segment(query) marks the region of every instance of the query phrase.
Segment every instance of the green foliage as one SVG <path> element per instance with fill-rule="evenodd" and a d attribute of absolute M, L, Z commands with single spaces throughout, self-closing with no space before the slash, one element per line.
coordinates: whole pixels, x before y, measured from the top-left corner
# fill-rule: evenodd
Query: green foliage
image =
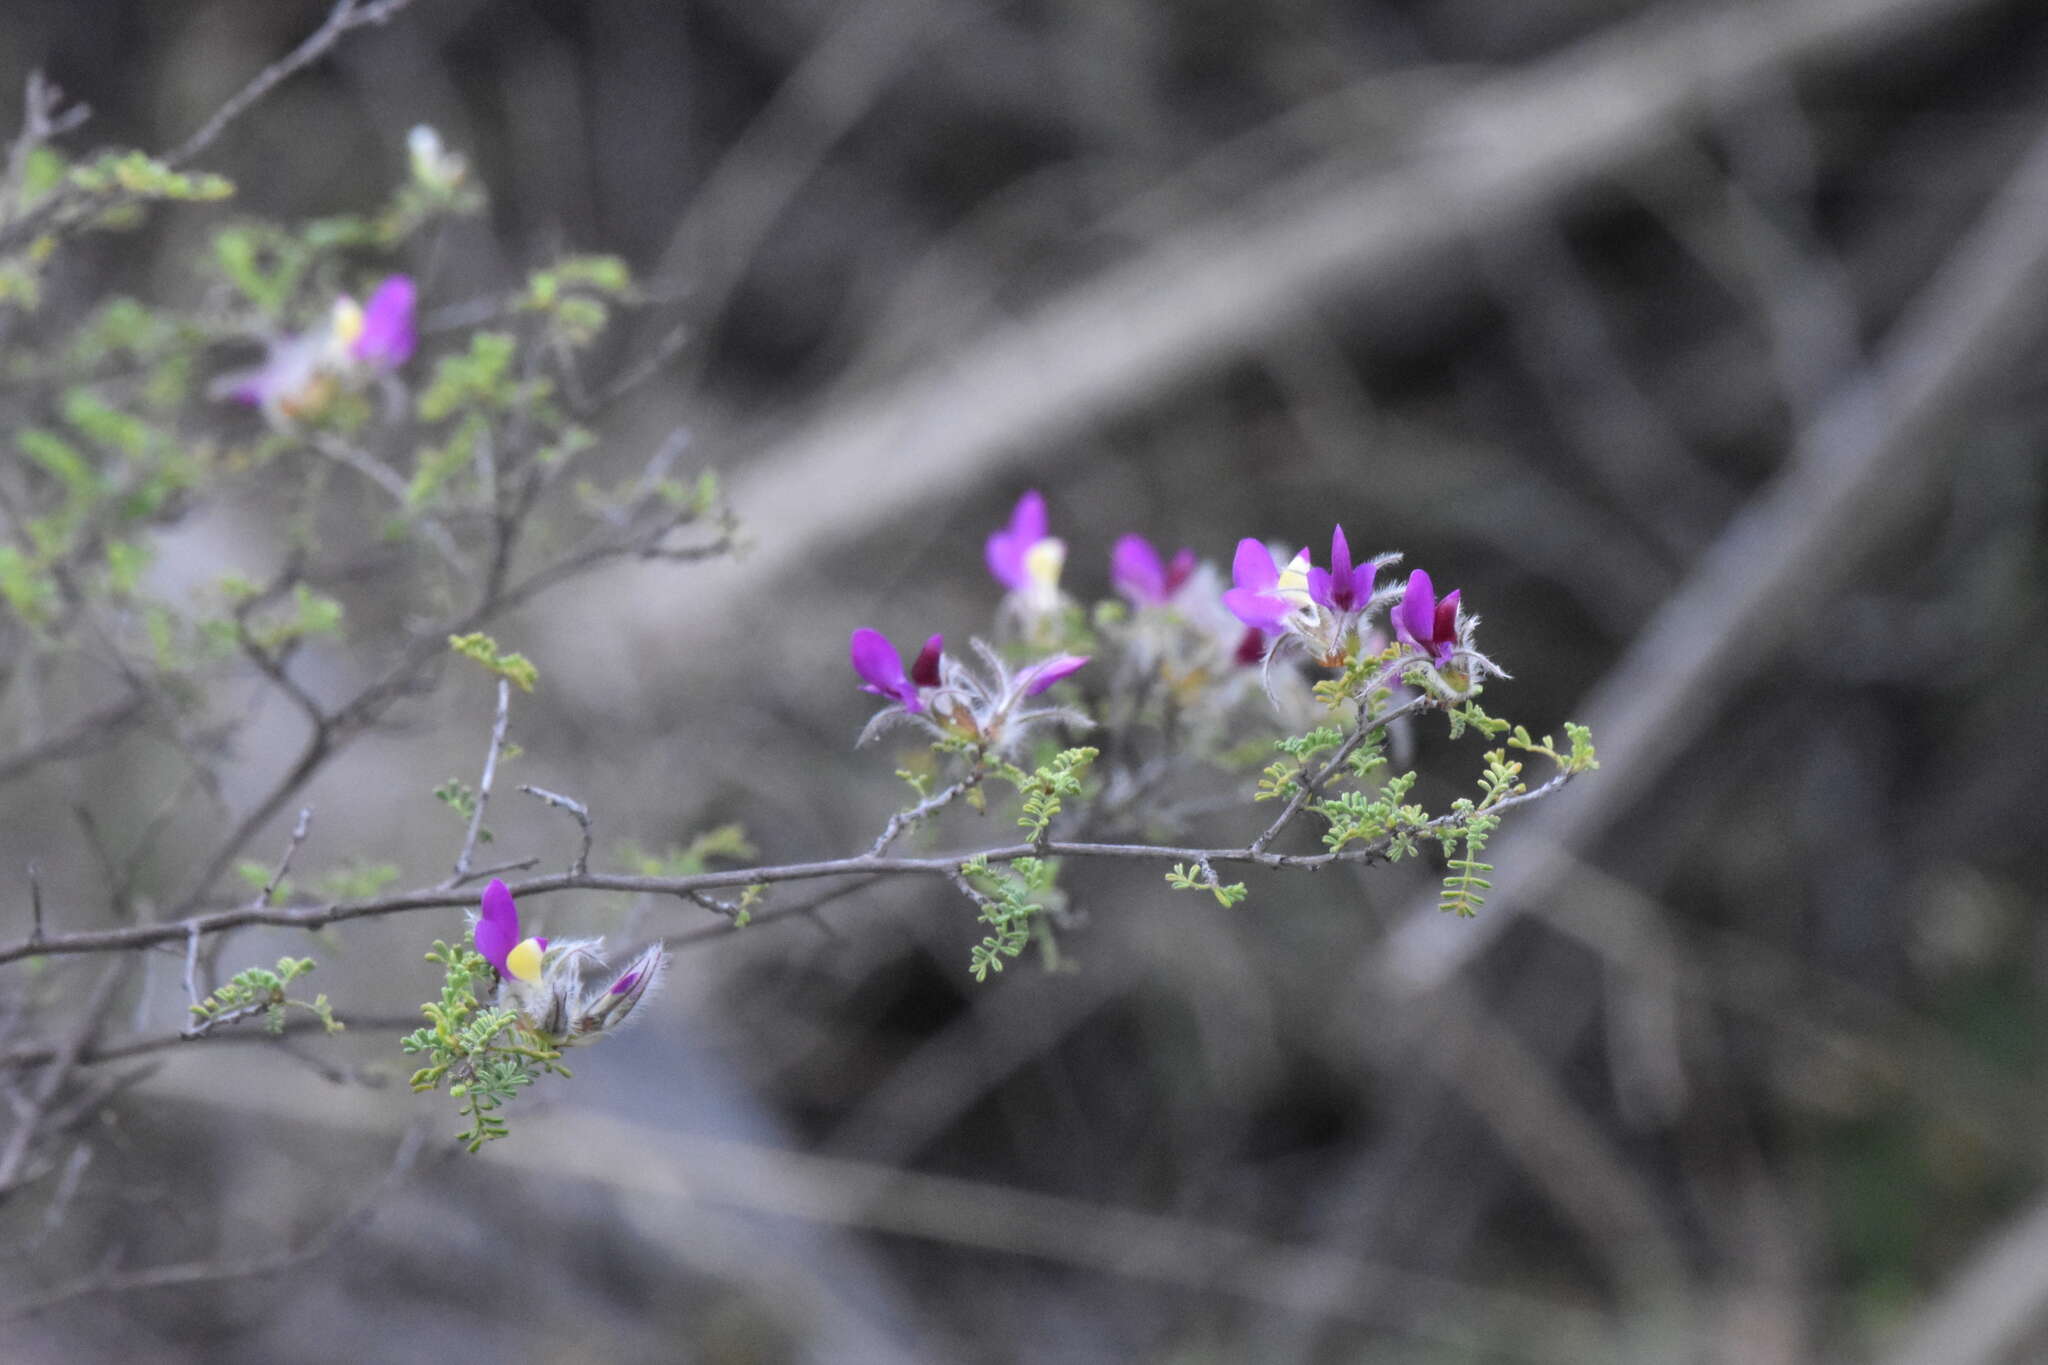
<path fill-rule="evenodd" d="M 1234 907 L 1245 899 L 1248 893 L 1245 883 L 1223 884 L 1213 868 L 1204 863 L 1191 873 L 1183 863 L 1176 862 L 1171 870 L 1165 874 L 1165 879 L 1172 888 L 1178 890 L 1206 890 L 1211 892 L 1219 903 L 1226 908 Z"/>
<path fill-rule="evenodd" d="M 606 299 L 630 301 L 634 295 L 629 268 L 622 259 L 606 255 L 569 256 L 552 267 L 533 273 L 518 308 L 544 317 L 550 336 L 566 348 L 579 349 L 589 346 L 610 322 L 610 307 Z"/>
<path fill-rule="evenodd" d="M 272 879 L 275 871 L 269 866 L 254 859 L 242 859 L 235 864 L 235 872 L 253 891 L 262 897 L 262 903 L 271 907 L 289 902 L 292 888 L 289 878 L 280 878 L 273 884 Z"/>
<path fill-rule="evenodd" d="M 251 619 L 247 629 L 249 639 L 267 653 L 276 654 L 285 646 L 312 637 L 338 635 L 344 614 L 343 605 L 338 601 L 302 582 L 294 584 L 290 596 L 282 601 L 283 610 L 264 612 L 260 619 Z"/>
<path fill-rule="evenodd" d="M 1061 812 L 1063 799 L 1081 794 L 1084 775 L 1100 751 L 1089 746 L 1060 751 L 1047 763 L 1029 772 L 1007 763 L 999 763 L 994 769 L 996 774 L 1016 787 L 1024 803 L 1017 823 L 1025 830 L 1028 839 L 1035 843 L 1045 837 L 1052 821 Z"/>
<path fill-rule="evenodd" d="M 1525 727 L 1515 725 L 1509 746 L 1548 757 L 1564 774 L 1579 774 L 1599 767 L 1589 728 L 1572 722 L 1565 722 L 1568 748 L 1561 755 L 1552 736 L 1545 735 L 1541 741 L 1533 741 Z"/>
<path fill-rule="evenodd" d="M 1322 726 L 1299 736 L 1284 737 L 1274 741 L 1272 746 L 1289 756 L 1268 765 L 1258 780 L 1254 801 L 1291 800 L 1302 788 L 1302 780 L 1308 773 L 1318 755 L 1334 750 L 1343 743 L 1343 735 L 1336 727 Z"/>
<path fill-rule="evenodd" d="M 176 172 L 160 161 L 139 151 L 108 152 L 90 162 L 72 166 L 67 175 L 68 186 L 89 195 L 154 200 L 206 202 L 227 198 L 235 192 L 231 182 L 216 174 Z"/>
<path fill-rule="evenodd" d="M 1473 687 L 1461 704 L 1447 710 L 1450 728 L 1450 739 L 1459 739 L 1468 725 L 1476 729 L 1487 739 L 1495 738 L 1509 727 L 1509 722 L 1491 717 L 1478 706 L 1476 698 L 1481 689 Z"/>
<path fill-rule="evenodd" d="M 991 930 L 971 951 L 969 970 L 978 982 L 985 982 L 990 972 L 1002 972 L 1005 960 L 1019 957 L 1033 937 L 1034 925 L 1041 925 L 1040 913 L 1055 894 L 1057 866 L 1054 861 L 1022 856 L 1005 866 L 992 867 L 985 857 L 977 857 L 961 865 L 962 886 L 979 907 L 978 920 Z M 1050 952 L 1051 939 L 1048 932 L 1044 939 Z"/>
<path fill-rule="evenodd" d="M 440 422 L 464 410 L 501 411 L 516 406 L 524 390 L 512 374 L 518 351 L 516 336 L 505 332 L 478 332 L 471 337 L 468 351 L 442 357 L 437 363 L 430 381 L 415 403 L 420 420 L 431 423 Z"/>
<path fill-rule="evenodd" d="M 1363 654 L 1355 636 L 1347 641 L 1344 664 L 1337 676 L 1315 682 L 1312 687 L 1313 695 L 1333 712 L 1355 703 L 1374 711 L 1381 708 L 1389 694 L 1384 685 L 1374 686 L 1374 680 L 1381 678 L 1390 664 L 1401 655 L 1401 646 L 1393 643 L 1375 654 Z"/>
<path fill-rule="evenodd" d="M 477 791 L 460 777 L 452 777 L 432 790 L 433 796 L 453 811 L 465 827 L 476 813 L 478 801 Z M 494 837 L 489 829 L 480 827 L 478 831 L 478 843 L 491 843 Z"/>
<path fill-rule="evenodd" d="M 289 1008 L 303 1009 L 320 1020 L 328 1033 L 342 1032 L 344 1025 L 335 1017 L 324 993 L 307 1002 L 288 995 L 289 984 L 316 969 L 312 958 L 281 957 L 274 969 L 250 968 L 238 973 L 204 1000 L 189 1007 L 196 1019 L 191 1032 L 200 1033 L 259 1014 L 264 1016 L 266 1030 L 274 1034 L 283 1032 Z M 259 890 L 270 874 L 263 872 L 257 883 Z"/>
<path fill-rule="evenodd" d="M 682 877 L 699 875 L 709 870 L 711 860 L 720 858 L 743 863 L 756 857 L 758 852 L 739 823 L 726 823 L 698 833 L 683 848 L 649 852 L 633 841 L 623 841 L 619 846 L 619 856 L 624 863 L 640 875 L 651 877 Z"/>
<path fill-rule="evenodd" d="M 215 233 L 212 242 L 212 263 L 243 298 L 273 322 L 281 322 L 318 255 L 310 243 L 301 236 L 279 226 L 254 222 L 227 226 Z"/>
<path fill-rule="evenodd" d="M 1494 869 L 1477 859 L 1501 817 L 1488 813 L 1502 801 L 1527 789 L 1519 780 L 1523 764 L 1507 759 L 1505 748 L 1487 753 L 1488 769 L 1478 782 L 1483 795 L 1477 803 L 1463 797 L 1453 805 L 1454 822 L 1439 833 L 1447 856 L 1447 874 L 1439 899 L 1439 910 L 1465 917 L 1476 915 L 1492 885 L 1485 875 Z M 1455 855 L 1456 847 L 1461 837 L 1465 846 L 1462 857 Z"/>
<path fill-rule="evenodd" d="M 312 886 L 316 894 L 324 900 L 339 902 L 368 900 L 377 896 L 384 888 L 397 880 L 401 870 L 394 864 L 356 860 L 339 867 L 331 869 L 312 879 Z"/>
<path fill-rule="evenodd" d="M 478 990 L 488 990 L 495 979 L 488 963 L 472 949 L 437 941 L 425 960 L 443 965 L 444 976 L 439 999 L 421 1006 L 428 1024 L 401 1040 L 402 1051 L 424 1058 L 425 1064 L 412 1074 L 409 1085 L 415 1094 L 446 1086 L 469 1126 L 456 1137 L 474 1155 L 486 1142 L 509 1135 L 508 1125 L 496 1111 L 544 1074 L 570 1075 L 559 1063 L 561 1053 L 520 1024 L 515 1010 L 481 1005 Z"/>
<path fill-rule="evenodd" d="M 1412 770 L 1389 779 L 1374 793 L 1354 789 L 1314 802 L 1310 808 L 1329 822 L 1322 839 L 1327 852 L 1339 852 L 1352 843 L 1384 843 L 1387 856 L 1394 861 L 1415 851 L 1413 831 L 1428 821 L 1427 813 L 1419 806 L 1401 804 L 1418 777 Z"/>
<path fill-rule="evenodd" d="M 56 580 L 42 564 L 13 545 L 0 544 L 0 594 L 14 614 L 31 627 L 44 627 L 52 622 L 61 604 L 61 596 Z"/>
<path fill-rule="evenodd" d="M 455 652 L 479 664 L 492 673 L 507 679 L 526 693 L 532 693 L 537 683 L 537 668 L 522 653 L 504 653 L 493 638 L 481 632 L 449 636 L 449 645 Z"/>

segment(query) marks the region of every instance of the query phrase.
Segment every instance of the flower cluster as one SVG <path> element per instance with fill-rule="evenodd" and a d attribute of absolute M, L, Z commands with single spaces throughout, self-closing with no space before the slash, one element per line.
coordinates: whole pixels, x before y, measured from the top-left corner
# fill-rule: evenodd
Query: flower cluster
<path fill-rule="evenodd" d="M 544 937 L 522 937 L 518 911 L 510 891 L 501 880 L 493 879 L 484 890 L 473 933 L 476 951 L 492 966 L 499 980 L 494 1003 L 515 1010 L 522 1026 L 558 1048 L 586 1043 L 621 1026 L 658 982 L 666 963 L 663 944 L 656 943 L 637 955 L 626 969 L 600 990 L 587 989 L 582 975 L 586 966 L 602 966 L 602 940 L 551 941 Z"/>
<path fill-rule="evenodd" d="M 1314 565 L 1310 550 L 1303 548 L 1282 566 L 1267 545 L 1248 537 L 1238 544 L 1233 565 L 1233 587 L 1223 595 L 1225 606 L 1248 627 L 1273 635 L 1267 663 L 1285 649 L 1299 649 L 1315 664 L 1338 669 L 1389 652 L 1384 638 L 1370 626 L 1373 616 L 1390 605 L 1398 648 L 1367 685 L 1375 688 L 1416 674 L 1437 696 L 1463 696 L 1477 679 L 1506 674 L 1473 645 L 1477 617 L 1461 615 L 1459 590 L 1437 600 L 1429 574 L 1416 569 L 1404 585 L 1376 586 L 1379 573 L 1400 560 L 1399 554 L 1381 554 L 1362 564 L 1355 563 L 1342 525 L 1333 529 L 1329 566 Z"/>
<path fill-rule="evenodd" d="M 1011 752 L 1032 728 L 1058 721 L 1087 727 L 1090 718 L 1071 707 L 1024 705 L 1090 662 L 1086 656 L 1060 653 L 1015 669 L 982 640 L 970 641 L 984 668 L 979 673 L 943 652 L 943 636 L 931 636 L 907 672 L 896 649 L 880 632 L 862 627 L 850 639 L 851 662 L 864 691 L 891 698 L 893 704 L 873 717 L 859 739 L 862 744 L 897 723 L 915 724 L 939 739 L 962 738 L 991 753 Z"/>
<path fill-rule="evenodd" d="M 214 384 L 213 394 L 259 408 L 272 423 L 281 426 L 320 415 L 340 392 L 363 387 L 398 370 L 416 350 L 416 287 L 409 276 L 393 275 L 380 282 L 363 305 L 346 295 L 336 298 L 323 322 L 307 331 L 273 340 L 261 365 L 225 376 Z"/>
<path fill-rule="evenodd" d="M 1355 560 L 1343 527 L 1332 532 L 1328 564 L 1318 566 L 1307 548 L 1286 557 L 1254 537 L 1239 541 L 1227 589 L 1215 571 L 1184 546 L 1169 557 L 1137 533 L 1119 537 L 1110 554 L 1110 582 L 1129 607 L 1129 625 L 1122 637 L 1128 662 L 1159 673 L 1175 689 L 1192 693 L 1229 680 L 1232 671 L 1263 663 L 1268 692 L 1275 700 L 1273 662 L 1284 653 L 1296 651 L 1317 667 L 1342 670 L 1363 667 L 1356 694 L 1410 680 L 1442 698 L 1464 697 L 1485 676 L 1505 676 L 1473 643 L 1477 618 L 1462 614 L 1458 590 L 1437 599 L 1430 575 L 1418 569 L 1404 583 L 1378 581 L 1399 554 Z M 849 657 L 864 690 L 891 702 L 869 722 L 861 742 L 899 722 L 917 724 L 938 738 L 962 738 L 995 752 L 1011 747 L 1031 724 L 1084 718 L 1067 708 L 1026 709 L 1022 704 L 1080 668 L 1088 658 L 1062 650 L 1015 669 L 981 640 L 972 642 L 986 669 L 980 674 L 945 654 L 942 635 L 930 635 L 907 669 L 897 649 L 881 633 L 864 627 L 852 634 Z M 1008 523 L 987 538 L 985 556 L 990 573 L 1006 591 L 998 618 L 1029 646 L 1052 649 L 1072 641 L 1068 598 L 1060 588 L 1067 543 L 1052 535 L 1044 498 L 1035 490 L 1021 496 Z M 1373 623 L 1382 611 L 1389 611 L 1393 643 Z"/>

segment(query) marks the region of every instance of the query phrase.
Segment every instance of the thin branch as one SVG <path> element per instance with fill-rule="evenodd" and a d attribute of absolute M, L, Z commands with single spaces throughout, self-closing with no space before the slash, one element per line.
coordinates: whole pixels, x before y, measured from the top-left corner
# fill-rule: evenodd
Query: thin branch
<path fill-rule="evenodd" d="M 1296 793 L 1279 815 L 1248 847 L 1255 853 L 1262 853 L 1311 800 L 1320 796 L 1322 787 L 1333 777 L 1348 758 L 1372 733 L 1383 729 L 1394 721 L 1438 703 L 1427 694 L 1421 694 L 1367 723 L 1360 724 L 1314 777 L 1298 784 Z"/>
<path fill-rule="evenodd" d="M 995 865 L 1033 856 L 1251 865 L 1271 869 L 1311 870 L 1385 860 L 1395 839 L 1419 839 L 1465 825 L 1465 816 L 1448 814 L 1370 843 L 1319 854 L 1282 854 L 1250 847 L 1196 848 L 1160 845 L 1051 840 L 1040 843 L 1022 843 L 920 858 L 865 854 L 830 860 L 718 870 L 673 877 L 605 873 L 559 874 L 535 878 L 509 887 L 515 896 L 535 896 L 565 890 L 594 890 L 690 897 L 692 893 L 728 887 L 890 874 L 955 877 L 961 864 L 979 858 Z M 438 886 L 366 901 L 283 908 L 236 908 L 174 921 L 52 936 L 39 943 L 20 941 L 0 947 L 0 965 L 34 955 L 66 955 L 117 952 L 256 924 L 306 929 L 359 919 L 470 905 L 474 897 L 448 882 Z M 1492 805 L 1485 813 L 1489 818 L 1550 796 L 1572 779 L 1562 772 L 1541 785 Z"/>
<path fill-rule="evenodd" d="M 73 757 L 104 747 L 142 717 L 147 707 L 147 698 L 137 692 L 115 704 L 85 716 L 68 730 L 0 758 L 0 783 L 9 782 L 46 763 Z"/>
<path fill-rule="evenodd" d="M 467 580 L 475 577 L 475 570 L 460 550 L 452 534 L 441 521 L 414 508 L 408 484 L 393 468 L 370 453 L 330 434 L 322 434 L 313 441 L 312 448 L 321 455 L 356 472 L 388 494 L 411 523 L 417 526 L 433 549 L 460 578 Z"/>
<path fill-rule="evenodd" d="M 44 909 L 39 864 L 32 860 L 27 864 L 27 872 L 31 893 L 32 925 L 30 939 L 30 943 L 39 943 L 43 940 L 45 933 Z"/>
<path fill-rule="evenodd" d="M 286 848 L 272 873 L 251 903 L 252 908 L 269 904 L 278 887 L 285 879 L 295 856 L 308 835 L 312 814 L 311 808 L 307 807 L 300 810 Z"/>
<path fill-rule="evenodd" d="M 21 1185 L 33 1143 L 57 1096 L 104 1019 L 115 988 L 127 970 L 125 960 L 109 965 L 86 999 L 76 1024 L 63 1042 L 51 1066 L 39 1078 L 4 1146 L 0 1148 L 0 1201 L 4 1201 Z"/>
<path fill-rule="evenodd" d="M 592 819 L 586 805 L 570 797 L 530 785 L 522 785 L 519 790 L 571 815 L 578 823 L 581 835 L 579 849 L 569 868 L 570 876 L 586 875 L 593 841 Z"/>
<path fill-rule="evenodd" d="M 199 989 L 199 960 L 202 932 L 196 922 L 189 922 L 184 926 L 187 944 L 182 980 L 195 1020 L 204 1020 L 199 1010 L 203 1003 L 203 997 Z M 204 1026 L 203 1022 L 196 1022 L 186 1030 L 193 1036 L 199 1036 L 199 1032 Z"/>
<path fill-rule="evenodd" d="M 500 678 L 497 685 L 496 712 L 489 743 L 464 842 L 454 865 L 450 885 L 458 884 L 470 876 L 471 861 L 478 841 L 483 832 L 482 824 L 492 791 L 496 769 L 509 725 L 510 681 Z"/>
<path fill-rule="evenodd" d="M 234 1045 L 276 1046 L 281 1039 L 301 1034 L 331 1036 L 323 1021 L 307 1016 L 292 1016 L 279 1033 L 251 1030 L 206 1034 L 180 1032 L 131 1038 L 118 1042 L 89 1045 L 74 1059 L 77 1067 L 95 1066 L 199 1043 L 207 1047 Z M 30 1069 L 52 1063 L 63 1053 L 63 1043 L 24 1043 L 0 1051 L 0 1072 Z M 350 1033 L 409 1032 L 420 1025 L 420 1015 L 337 1016 Z"/>
<path fill-rule="evenodd" d="M 278 85 L 325 56 L 345 34 L 359 27 L 384 23 L 409 6 L 414 0 L 338 0 L 321 26 L 284 57 L 265 68 L 224 104 L 182 143 L 160 159 L 173 168 L 187 164 L 213 143 L 227 128 Z"/>
<path fill-rule="evenodd" d="M 350 30 L 386 22 L 410 5 L 414 0 L 339 0 L 321 26 L 289 54 L 262 70 L 181 144 L 159 159 L 174 169 L 186 164 L 206 149 L 231 125 L 279 84 L 321 58 Z M 133 200 L 128 191 L 94 192 L 68 186 L 42 199 L 30 210 L 0 228 L 0 255 L 11 253 L 60 224 L 116 208 Z"/>
<path fill-rule="evenodd" d="M 984 774 L 977 768 L 975 772 L 927 797 L 911 808 L 893 814 L 869 850 L 869 856 L 880 856 L 905 832 L 928 819 L 960 796 L 977 786 Z"/>

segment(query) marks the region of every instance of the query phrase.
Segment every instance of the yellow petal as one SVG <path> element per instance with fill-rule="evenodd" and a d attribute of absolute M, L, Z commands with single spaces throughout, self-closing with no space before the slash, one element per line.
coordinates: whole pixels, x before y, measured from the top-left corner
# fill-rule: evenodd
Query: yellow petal
<path fill-rule="evenodd" d="M 1280 573 L 1275 590 L 1299 607 L 1307 607 L 1311 601 L 1307 587 L 1308 570 L 1311 566 L 1311 557 L 1307 549 L 1302 549 Z"/>
<path fill-rule="evenodd" d="M 532 983 L 540 979 L 544 952 L 537 938 L 528 938 L 519 943 L 506 954 L 506 968 L 510 975 L 523 982 Z"/>
<path fill-rule="evenodd" d="M 331 340 L 336 347 L 344 349 L 353 345 L 363 332 L 365 321 L 363 309 L 351 298 L 343 296 L 335 301 L 331 325 Z"/>
<path fill-rule="evenodd" d="M 1027 575 L 1035 585 L 1048 589 L 1056 589 L 1062 572 L 1066 548 L 1063 540 L 1048 537 L 1035 543 L 1026 551 L 1025 566 Z"/>

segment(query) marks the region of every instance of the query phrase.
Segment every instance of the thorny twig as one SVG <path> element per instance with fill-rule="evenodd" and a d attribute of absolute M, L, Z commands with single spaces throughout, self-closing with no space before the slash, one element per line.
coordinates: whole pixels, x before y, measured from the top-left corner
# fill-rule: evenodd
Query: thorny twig
<path fill-rule="evenodd" d="M 464 842 L 454 865 L 449 885 L 459 884 L 470 876 L 472 858 L 482 830 L 482 824 L 491 794 L 497 766 L 509 724 L 510 681 L 500 678 L 497 685 L 495 718 L 489 744 Z"/>
<path fill-rule="evenodd" d="M 1263 853 L 1309 802 L 1320 795 L 1323 785 L 1330 780 L 1349 757 L 1373 732 L 1384 729 L 1394 721 L 1438 703 L 1425 693 L 1368 721 L 1361 721 L 1334 754 L 1312 778 L 1297 778 L 1297 791 L 1278 816 L 1248 847 L 1253 853 Z"/>
<path fill-rule="evenodd" d="M 578 851 L 568 870 L 572 876 L 581 876 L 587 871 L 593 840 L 593 829 L 590 813 L 586 805 L 570 797 L 531 785 L 522 784 L 519 790 L 571 815 L 580 826 L 580 842 Z"/>
<path fill-rule="evenodd" d="M 617 891 L 689 898 L 692 893 L 750 885 L 883 875 L 952 876 L 963 862 L 981 858 L 993 865 L 1034 857 L 1086 858 L 1250 865 L 1269 869 L 1314 870 L 1342 864 L 1364 864 L 1385 860 L 1395 838 L 1423 838 L 1464 825 L 1466 817 L 1451 813 L 1369 843 L 1353 845 L 1334 853 L 1284 854 L 1247 846 L 1194 848 L 1163 845 L 1054 840 L 1012 844 L 927 857 L 862 854 L 837 859 L 708 871 L 676 877 L 594 872 L 541 876 L 508 886 L 517 898 L 567 890 Z M 36 945 L 23 940 L 0 946 L 0 965 L 34 955 L 69 955 L 118 952 L 193 936 L 210 936 L 253 924 L 309 929 L 352 920 L 469 905 L 474 897 L 447 882 L 437 886 L 362 901 L 275 908 L 235 908 L 173 921 L 51 936 Z M 1494 804 L 1484 813 L 1491 818 L 1555 793 L 1572 778 L 1562 772 L 1542 784 Z"/>
<path fill-rule="evenodd" d="M 178 146 L 161 159 L 174 169 L 191 161 L 215 141 L 226 128 L 281 83 L 320 59 L 346 34 L 355 28 L 386 23 L 411 4 L 411 0 L 338 0 L 322 25 L 284 57 L 263 69 Z"/>
<path fill-rule="evenodd" d="M 326 55 L 345 34 L 357 28 L 386 22 L 408 7 L 414 0 L 338 0 L 322 25 L 284 57 L 264 68 L 179 145 L 159 159 L 173 170 L 186 164 L 203 152 L 233 123 L 281 83 Z M 16 250 L 62 222 L 117 207 L 129 201 L 128 192 L 98 193 L 68 186 L 42 199 L 31 209 L 0 228 L 0 256 Z"/>
<path fill-rule="evenodd" d="M 978 785 L 984 774 L 978 766 L 975 771 L 964 778 L 923 799 L 915 806 L 892 814 L 884 828 L 869 850 L 870 856 L 880 856 L 905 832 L 932 816 L 956 799 Z"/>
<path fill-rule="evenodd" d="M 126 972 L 126 961 L 118 961 L 108 967 L 90 993 L 70 1034 L 66 1037 L 49 1069 L 42 1073 L 29 1096 L 17 1113 L 16 1123 L 0 1153 L 0 1201 L 4 1201 L 22 1183 L 32 1145 L 58 1094 L 101 1024 L 117 985 Z"/>
<path fill-rule="evenodd" d="M 269 904 L 278 887 L 284 880 L 298 851 L 309 833 L 312 811 L 309 806 L 300 810 L 288 843 L 277 865 L 251 903 L 252 907 Z"/>
<path fill-rule="evenodd" d="M 13 206 L 26 176 L 30 156 L 37 148 L 78 127 L 90 117 L 90 107 L 82 103 L 62 108 L 62 91 L 38 69 L 30 72 L 25 86 L 23 128 L 9 148 L 4 176 L 0 183 L 0 211 Z"/>

